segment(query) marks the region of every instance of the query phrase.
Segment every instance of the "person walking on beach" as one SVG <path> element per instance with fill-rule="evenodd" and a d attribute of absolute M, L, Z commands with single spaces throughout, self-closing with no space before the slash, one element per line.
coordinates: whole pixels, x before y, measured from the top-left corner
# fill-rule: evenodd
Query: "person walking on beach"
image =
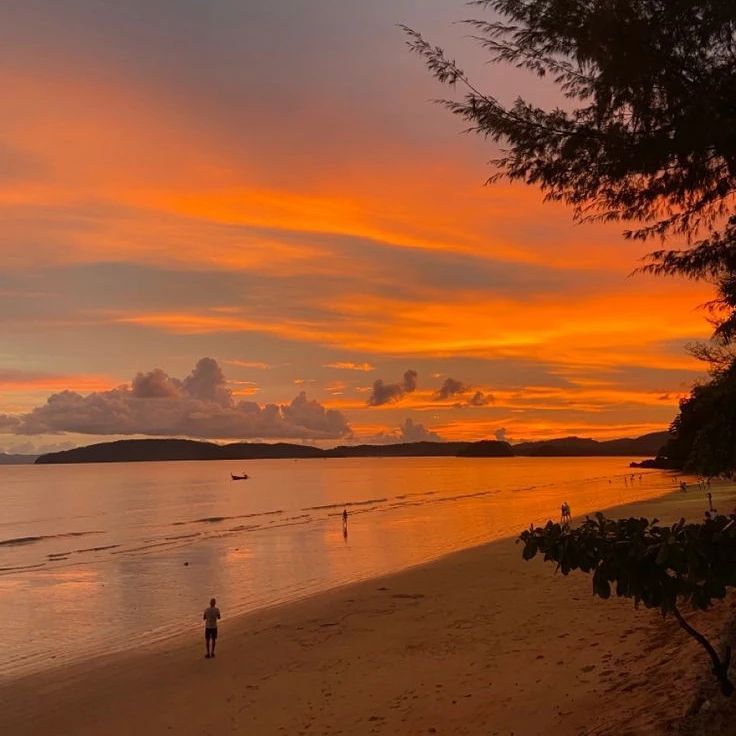
<path fill-rule="evenodd" d="M 218 631 L 218 621 L 221 617 L 220 610 L 216 606 L 216 598 L 211 598 L 209 607 L 205 609 L 203 616 L 205 623 L 205 631 L 206 653 L 205 658 L 215 658 L 215 649 Z"/>
<path fill-rule="evenodd" d="M 569 504 L 565 500 L 561 506 L 561 525 L 566 528 L 570 526 L 569 525 L 571 520 L 571 512 Z"/>
<path fill-rule="evenodd" d="M 348 525 L 347 527 L 348 517 L 348 513 L 346 508 L 345 507 L 342 513 L 342 520 L 343 536 L 347 538 Z"/>

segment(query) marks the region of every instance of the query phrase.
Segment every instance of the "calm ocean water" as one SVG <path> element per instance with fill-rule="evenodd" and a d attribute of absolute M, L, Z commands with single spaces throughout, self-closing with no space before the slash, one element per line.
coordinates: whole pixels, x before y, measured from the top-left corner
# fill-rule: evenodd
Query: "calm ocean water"
<path fill-rule="evenodd" d="M 655 497 L 673 489 L 670 475 L 648 470 L 631 482 L 627 458 L 413 458 L 353 459 L 149 463 L 0 467 L 0 617 L 9 633 L 0 649 L 0 681 L 88 656 L 128 648 L 132 643 L 160 638 L 200 625 L 201 611 L 214 594 L 226 619 L 239 613 L 407 567 L 480 542 L 515 535 L 529 524 L 559 517 L 559 504 L 567 499 L 576 515 L 637 499 Z M 345 503 L 349 512 L 348 535 L 344 538 L 340 517 Z M 231 482 L 230 473 L 246 470 L 251 477 L 248 481 Z"/>

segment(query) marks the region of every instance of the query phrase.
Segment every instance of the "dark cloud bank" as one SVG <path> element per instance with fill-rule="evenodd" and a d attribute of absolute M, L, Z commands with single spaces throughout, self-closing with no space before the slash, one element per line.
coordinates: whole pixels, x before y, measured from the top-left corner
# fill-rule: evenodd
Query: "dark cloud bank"
<path fill-rule="evenodd" d="M 458 401 L 455 405 L 456 409 L 465 406 L 473 406 L 477 407 L 484 406 L 493 403 L 493 396 L 490 394 L 485 394 L 481 391 L 477 390 L 470 396 L 466 398 L 466 394 L 472 391 L 472 386 L 467 385 L 458 380 L 448 377 L 434 394 L 433 398 L 438 401 L 444 401 L 455 398 L 462 398 L 462 401 Z"/>
<path fill-rule="evenodd" d="M 437 400 L 446 400 L 457 395 L 461 395 L 469 390 L 471 388 L 458 380 L 448 377 L 443 383 L 433 397 Z"/>
<path fill-rule="evenodd" d="M 137 374 L 130 384 L 107 391 L 83 395 L 69 390 L 51 395 L 45 404 L 22 416 L 0 415 L 0 431 L 23 435 L 49 434 L 67 432 L 103 435 L 122 435 L 183 436 L 199 438 L 238 439 L 266 438 L 271 439 L 333 439 L 349 437 L 351 432 L 347 419 L 341 412 L 328 409 L 302 392 L 287 404 L 267 404 L 263 406 L 251 401 L 236 401 L 216 360 L 203 357 L 188 376 L 181 380 L 170 376 L 160 369 Z"/>
<path fill-rule="evenodd" d="M 408 393 L 415 391 L 417 384 L 418 372 L 412 369 L 405 371 L 402 382 L 394 384 L 386 384 L 382 379 L 378 379 L 374 382 L 372 390 L 367 402 L 370 406 L 377 406 L 398 401 Z"/>

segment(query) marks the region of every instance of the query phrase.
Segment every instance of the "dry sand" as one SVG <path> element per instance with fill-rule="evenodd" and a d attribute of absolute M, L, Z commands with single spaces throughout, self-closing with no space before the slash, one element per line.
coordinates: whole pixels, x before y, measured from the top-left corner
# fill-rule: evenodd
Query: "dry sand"
<path fill-rule="evenodd" d="M 538 559 L 525 563 L 514 540 L 504 540 L 455 554 L 411 570 L 343 588 L 298 602 L 228 620 L 224 610 L 216 660 L 205 660 L 201 635 L 188 634 L 175 640 L 28 677 L 0 690 L 0 732 L 17 735 L 84 735 L 209 734 L 517 734 L 656 734 L 686 711 L 707 668 L 704 652 L 669 619 L 664 621 L 655 611 L 634 610 L 630 601 L 593 599 L 588 575 L 555 576 L 553 566 Z M 617 509 L 608 515 L 655 515 L 666 522 L 681 517 L 700 519 L 704 508 L 703 495 L 694 491 Z M 713 636 L 733 613 L 731 600 L 706 616 L 694 616 L 696 624 Z M 713 489 L 717 505 L 731 510 L 736 496 L 732 487 Z M 12 635 L 12 621 L 4 622 L 6 636 Z"/>

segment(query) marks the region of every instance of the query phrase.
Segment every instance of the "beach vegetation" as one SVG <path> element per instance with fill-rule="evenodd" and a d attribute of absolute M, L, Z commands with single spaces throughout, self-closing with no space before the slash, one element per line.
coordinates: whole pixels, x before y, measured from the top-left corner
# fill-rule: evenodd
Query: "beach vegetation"
<path fill-rule="evenodd" d="M 703 523 L 686 523 L 684 519 L 670 526 L 660 526 L 657 519 L 635 518 L 611 520 L 599 513 L 574 528 L 551 522 L 542 527 L 532 527 L 520 535 L 524 559 L 530 560 L 540 553 L 546 561 L 553 561 L 563 576 L 577 570 L 592 575 L 592 593 L 603 599 L 609 599 L 612 595 L 632 599 L 635 607 L 658 609 L 664 617 L 670 617 L 705 650 L 710 660 L 712 671 L 724 695 L 731 696 L 735 688 L 729 676 L 731 648 L 726 645 L 719 654 L 714 645 L 688 621 L 682 610 L 708 611 L 716 601 L 725 599 L 729 589 L 736 587 L 736 515 L 707 517 Z"/>
<path fill-rule="evenodd" d="M 708 346 L 700 346 L 709 358 L 711 365 L 709 380 L 696 384 L 687 396 L 680 400 L 678 414 L 670 428 L 671 437 L 659 453 L 658 464 L 664 467 L 677 468 L 707 477 L 732 476 L 736 465 L 736 365 L 731 350 L 719 349 L 704 349 Z"/>

